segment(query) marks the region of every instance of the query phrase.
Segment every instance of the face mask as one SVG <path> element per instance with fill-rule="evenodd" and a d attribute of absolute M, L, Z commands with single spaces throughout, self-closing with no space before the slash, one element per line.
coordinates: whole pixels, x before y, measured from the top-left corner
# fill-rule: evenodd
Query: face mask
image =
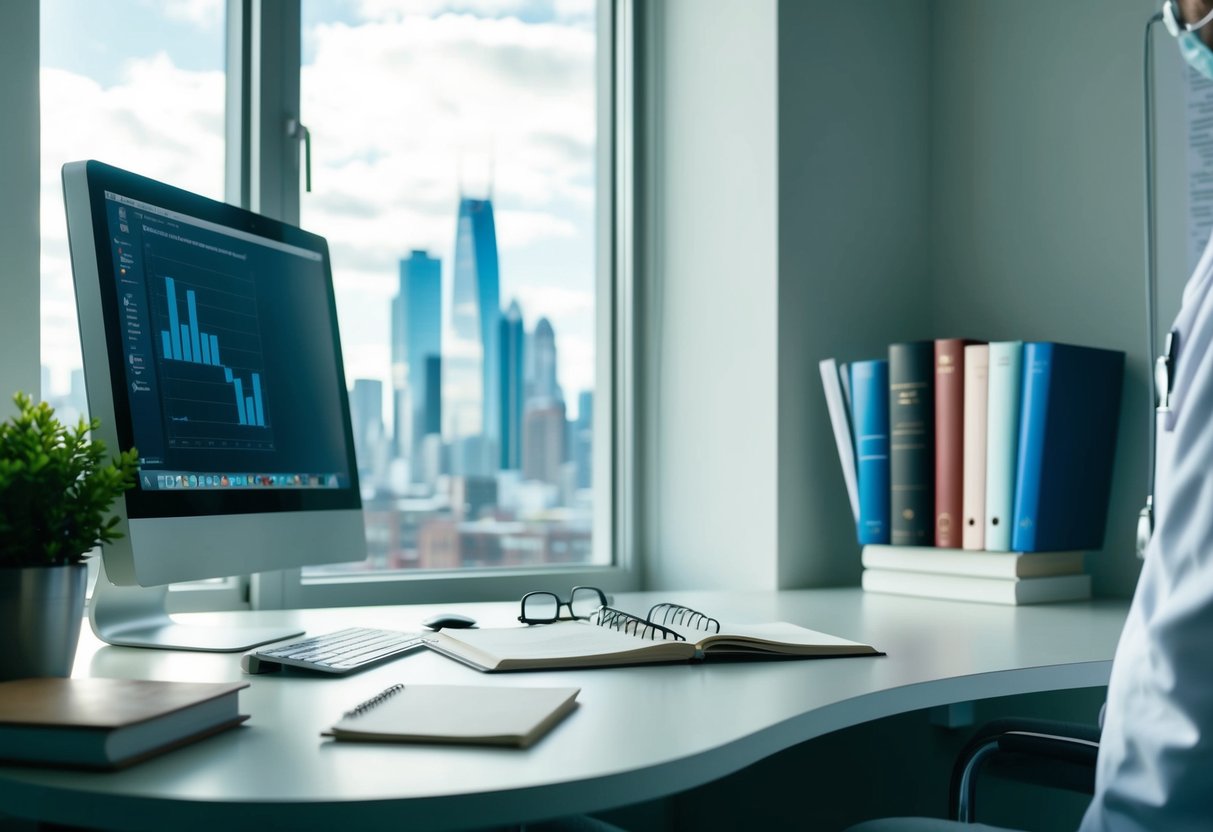
<path fill-rule="evenodd" d="M 1163 4 L 1162 16 L 1168 30 L 1177 40 L 1180 52 L 1185 61 L 1204 77 L 1213 81 L 1213 51 L 1195 33 L 1213 21 L 1213 13 L 1206 15 L 1204 19 L 1190 25 L 1184 24 L 1175 0 L 1168 0 Z"/>
<path fill-rule="evenodd" d="M 1213 81 L 1213 51 L 1194 32 L 1182 32 L 1178 38 L 1178 44 L 1181 55 L 1188 64 L 1207 79 Z"/>

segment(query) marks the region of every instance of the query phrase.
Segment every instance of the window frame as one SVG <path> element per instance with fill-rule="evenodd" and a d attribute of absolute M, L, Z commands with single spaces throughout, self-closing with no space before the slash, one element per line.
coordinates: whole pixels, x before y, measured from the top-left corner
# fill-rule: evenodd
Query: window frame
<path fill-rule="evenodd" d="M 636 33 L 634 0 L 598 0 L 598 60 L 597 223 L 596 308 L 598 340 L 594 410 L 594 557 L 604 565 L 487 569 L 433 570 L 342 576 L 304 576 L 302 568 L 255 574 L 247 582 L 249 605 L 262 609 L 511 599 L 535 589 L 562 591 L 573 585 L 595 585 L 611 592 L 634 590 L 640 585 L 635 478 L 635 356 L 633 347 L 635 248 Z M 288 122 L 300 119 L 301 17 L 300 1 L 228 0 L 228 92 L 227 163 L 228 201 L 297 225 L 299 218 L 302 156 L 298 141 L 288 136 Z"/>

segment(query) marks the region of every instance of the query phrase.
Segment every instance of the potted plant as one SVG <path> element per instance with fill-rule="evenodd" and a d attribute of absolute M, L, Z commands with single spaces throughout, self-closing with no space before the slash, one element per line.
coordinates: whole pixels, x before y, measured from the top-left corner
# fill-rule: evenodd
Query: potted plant
<path fill-rule="evenodd" d="M 118 518 L 109 514 L 114 501 L 135 483 L 138 456 L 134 449 L 108 461 L 104 443 L 89 438 L 89 432 L 99 427 L 99 422 L 81 419 L 75 428 L 67 428 L 55 418 L 53 409 L 46 403 L 34 404 L 27 394 L 16 393 L 17 415 L 0 423 L 0 630 L 11 643 L 0 655 L 0 679 L 70 675 L 83 616 L 87 569 L 85 559 L 96 546 L 118 539 Z"/>

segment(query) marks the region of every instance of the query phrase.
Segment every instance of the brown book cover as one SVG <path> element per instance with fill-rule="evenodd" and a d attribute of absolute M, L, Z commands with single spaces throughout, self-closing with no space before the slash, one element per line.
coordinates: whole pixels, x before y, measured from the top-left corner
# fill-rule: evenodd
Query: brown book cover
<path fill-rule="evenodd" d="M 99 678 L 33 678 L 0 683 L 0 757 L 13 762 L 93 768 L 118 768 L 238 724 L 248 718 L 238 714 L 238 691 L 249 683 L 195 683 Z"/>
<path fill-rule="evenodd" d="M 962 339 L 940 339 L 935 341 L 935 478 L 934 542 L 938 548 L 960 548 L 962 544 L 963 519 L 964 402 L 964 347 L 974 342 Z"/>

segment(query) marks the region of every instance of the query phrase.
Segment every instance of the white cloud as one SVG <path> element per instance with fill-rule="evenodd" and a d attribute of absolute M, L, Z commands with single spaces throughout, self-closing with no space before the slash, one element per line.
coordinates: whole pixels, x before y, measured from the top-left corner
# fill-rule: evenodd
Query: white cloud
<path fill-rule="evenodd" d="M 489 18 L 514 17 L 527 17 L 535 19 L 553 19 L 565 23 L 587 22 L 592 21 L 596 12 L 596 0 L 362 0 L 358 4 L 358 15 L 365 20 L 398 20 L 411 16 L 435 17 L 445 14 L 469 14 Z"/>
<path fill-rule="evenodd" d="M 496 228 L 499 245 L 503 248 L 526 246 L 542 240 L 576 236 L 576 226 L 566 218 L 551 213 L 534 211 L 502 210 L 496 213 Z"/>
<path fill-rule="evenodd" d="M 225 19 L 224 8 L 224 0 L 158 0 L 155 6 L 166 18 L 192 24 L 200 28 L 211 29 L 222 25 Z"/>
<path fill-rule="evenodd" d="M 551 321 L 559 322 L 567 320 L 574 316 L 581 316 L 592 313 L 594 308 L 594 297 L 592 293 L 580 290 L 529 284 L 518 285 L 516 294 L 528 329 L 532 328 L 539 317 L 546 317 Z"/>

